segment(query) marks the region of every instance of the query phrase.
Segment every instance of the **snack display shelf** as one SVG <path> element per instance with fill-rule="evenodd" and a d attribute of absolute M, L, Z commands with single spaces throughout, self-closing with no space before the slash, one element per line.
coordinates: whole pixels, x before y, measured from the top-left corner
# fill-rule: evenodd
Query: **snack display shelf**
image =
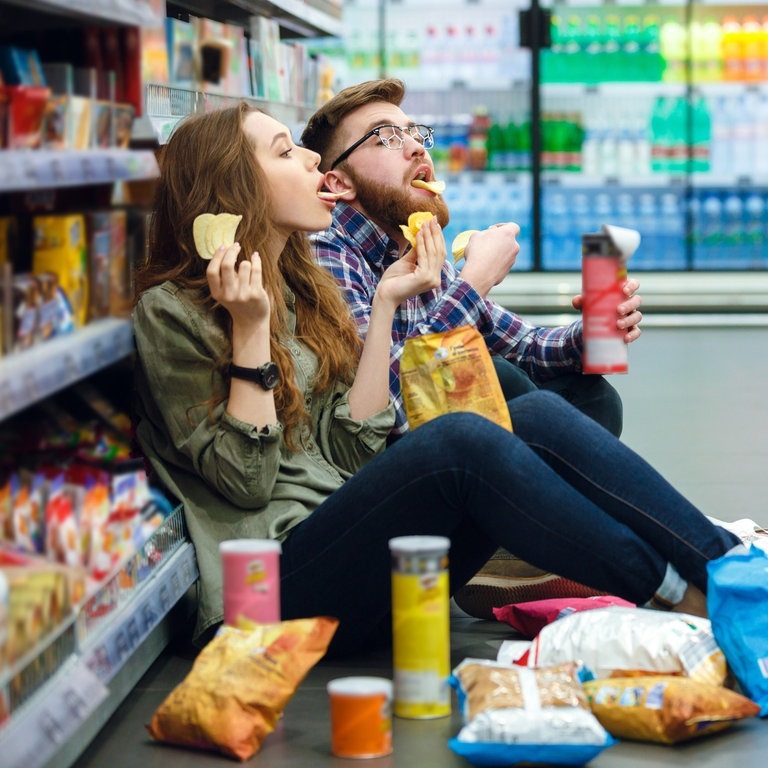
<path fill-rule="evenodd" d="M 131 320 L 126 318 L 107 318 L 94 321 L 71 333 L 42 342 L 28 349 L 0 358 L 0 420 L 5 418 L 128 356 L 133 350 L 133 333 Z"/>
<path fill-rule="evenodd" d="M 155 178 L 160 174 L 154 153 L 150 150 L 136 150 L 111 148 L 86 150 L 55 150 L 33 149 L 0 152 L 0 193 L 40 189 L 112 183 L 122 181 Z"/>
<path fill-rule="evenodd" d="M 43 12 L 68 16 L 87 20 L 98 19 L 111 22 L 147 27 L 159 27 L 163 25 L 165 14 L 165 5 L 151 0 L 4 0 L 4 2 Z"/>
<path fill-rule="evenodd" d="M 145 92 L 145 115 L 134 121 L 133 138 L 139 140 L 151 137 L 163 144 L 167 141 L 173 129 L 180 119 L 192 113 L 207 112 L 243 101 L 247 101 L 268 111 L 273 117 L 289 125 L 303 123 L 311 113 L 312 107 L 308 105 L 271 101 L 244 96 L 225 95 L 158 84 L 147 84 Z"/>
<path fill-rule="evenodd" d="M 338 36 L 342 35 L 341 3 L 335 3 L 328 0 L 270 0 L 232 0 L 232 4 L 247 10 L 249 13 L 267 15 L 277 20 L 283 26 L 297 33 L 308 36 L 320 35 L 329 36 Z"/>
<path fill-rule="evenodd" d="M 66 623 L 0 676 L 0 688 L 7 688 L 12 716 L 0 728 L 0 764 L 9 768 L 36 768 L 49 765 L 61 768 L 72 764 L 164 647 L 170 636 L 169 612 L 195 582 L 198 574 L 193 548 L 186 538 L 182 509 L 178 508 L 162 522 L 141 547 L 86 600 Z"/>

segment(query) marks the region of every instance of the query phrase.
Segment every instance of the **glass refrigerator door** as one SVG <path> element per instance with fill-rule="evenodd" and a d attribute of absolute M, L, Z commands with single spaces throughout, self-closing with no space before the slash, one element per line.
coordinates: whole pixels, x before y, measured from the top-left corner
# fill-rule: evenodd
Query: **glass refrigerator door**
<path fill-rule="evenodd" d="M 765 250 L 768 227 L 768 8 L 764 3 L 704 3 L 693 3 L 687 31 L 687 48 L 691 53 L 691 86 L 692 189 L 688 201 L 692 268 L 699 270 L 750 270 L 768 268 L 768 255 Z"/>
<path fill-rule="evenodd" d="M 642 239 L 629 267 L 633 270 L 682 270 L 689 266 L 685 239 L 688 166 L 688 105 L 683 34 L 686 10 L 684 5 L 620 4 L 572 2 L 549 4 L 551 46 L 540 52 L 541 92 L 541 258 L 543 270 L 578 270 L 581 266 L 580 234 L 597 231 L 604 223 L 639 229 Z"/>

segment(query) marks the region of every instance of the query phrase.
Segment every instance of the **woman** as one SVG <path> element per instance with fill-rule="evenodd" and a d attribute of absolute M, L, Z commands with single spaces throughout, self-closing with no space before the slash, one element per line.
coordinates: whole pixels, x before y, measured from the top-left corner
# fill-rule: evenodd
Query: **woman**
<path fill-rule="evenodd" d="M 294 144 L 288 129 L 266 114 L 244 105 L 193 117 L 180 124 L 164 148 L 148 258 L 136 277 L 137 439 L 161 482 L 183 502 L 201 574 L 196 640 L 202 643 L 223 618 L 218 542 L 234 537 L 270 537 L 282 541 L 281 596 L 283 618 L 330 614 L 341 620 L 330 650 L 338 654 L 360 650 L 380 636 L 390 611 L 390 537 L 413 534 L 443 535 L 451 538 L 451 591 L 466 583 L 500 545 L 538 567 L 636 602 L 705 614 L 706 563 L 739 544 L 737 537 L 713 525 L 636 454 L 556 395 L 536 391 L 509 402 L 515 434 L 473 414 L 452 414 L 432 420 L 384 450 L 395 415 L 388 397 L 389 338 L 394 309 L 403 301 L 435 286 L 445 254 L 443 234 L 435 221 L 421 228 L 415 250 L 387 270 L 375 294 L 369 331 L 363 346 L 331 276 L 312 262 L 305 233 L 330 226 L 333 200 L 323 193 L 318 154 Z M 219 248 L 209 262 L 196 255 L 192 221 L 203 212 L 243 214 L 235 245 Z"/>

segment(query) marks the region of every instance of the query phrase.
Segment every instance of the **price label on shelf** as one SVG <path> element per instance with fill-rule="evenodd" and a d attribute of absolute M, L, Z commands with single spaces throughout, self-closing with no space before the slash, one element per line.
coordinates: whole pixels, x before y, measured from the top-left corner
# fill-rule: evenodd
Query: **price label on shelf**
<path fill-rule="evenodd" d="M 95 674 L 78 659 L 73 658 L 66 669 L 66 674 L 59 674 L 45 685 L 44 691 L 20 711 L 0 732 L 0 753 L 3 765 L 37 768 L 44 765 L 79 728 L 108 696 L 108 690 Z"/>

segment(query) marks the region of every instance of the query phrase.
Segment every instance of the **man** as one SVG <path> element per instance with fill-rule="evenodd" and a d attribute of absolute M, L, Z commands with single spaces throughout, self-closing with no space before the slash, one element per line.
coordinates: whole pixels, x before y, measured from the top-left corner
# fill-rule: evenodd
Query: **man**
<path fill-rule="evenodd" d="M 363 336 L 367 331 L 375 288 L 385 268 L 405 254 L 409 246 L 400 228 L 414 211 L 430 211 L 444 228 L 450 216 L 443 197 L 428 188 L 435 177 L 429 149 L 433 144 L 431 128 L 414 124 L 400 107 L 406 91 L 402 81 L 392 78 L 366 82 L 344 89 L 317 110 L 309 120 L 300 142 L 320 154 L 327 189 L 338 195 L 331 229 L 311 236 L 317 261 L 331 271 L 342 288 Z M 408 430 L 399 384 L 399 364 L 406 338 L 472 324 L 482 333 L 494 359 L 506 400 L 538 387 L 556 391 L 619 437 L 622 427 L 622 405 L 618 393 L 603 377 L 581 374 L 583 343 L 581 319 L 556 329 L 534 326 L 489 299 L 490 290 L 507 275 L 517 258 L 519 227 L 513 223 L 500 223 L 473 235 L 466 246 L 460 274 L 447 259 L 443 268 L 440 288 L 405 302 L 396 313 L 392 334 L 390 390 L 399 412 L 393 438 Z M 623 288 L 627 298 L 617 308 L 617 324 L 628 344 L 640 336 L 641 298 L 635 294 L 639 282 L 629 279 Z M 582 296 L 573 298 L 574 308 L 581 308 Z M 507 573 L 513 565 L 508 560 L 500 569 Z"/>

